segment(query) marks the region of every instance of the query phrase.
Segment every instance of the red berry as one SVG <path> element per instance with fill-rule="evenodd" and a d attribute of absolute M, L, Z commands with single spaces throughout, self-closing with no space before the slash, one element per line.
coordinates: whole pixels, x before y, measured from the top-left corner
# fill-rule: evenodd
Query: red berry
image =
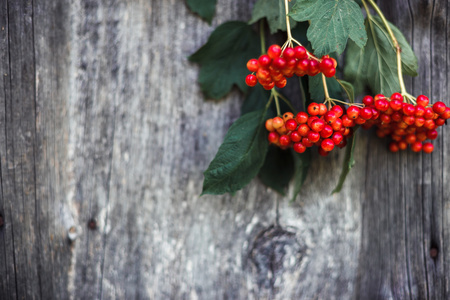
<path fill-rule="evenodd" d="M 433 140 L 437 138 L 438 134 L 437 130 L 433 129 L 432 130 L 428 130 L 426 133 L 427 138 L 431 140 Z"/>
<path fill-rule="evenodd" d="M 373 115 L 372 110 L 370 107 L 365 107 L 360 110 L 360 117 L 366 120 L 367 120 L 371 119 Z"/>
<path fill-rule="evenodd" d="M 268 119 L 267 121 L 266 119 L 265 125 L 266 129 L 271 132 L 275 131 L 275 128 L 273 126 L 273 119 Z"/>
<path fill-rule="evenodd" d="M 418 142 L 414 142 L 411 146 L 412 151 L 416 152 L 420 152 L 421 151 L 423 146 L 421 142 L 417 141 Z"/>
<path fill-rule="evenodd" d="M 422 117 L 416 117 L 415 120 L 414 125 L 417 127 L 422 127 L 424 125 L 425 121 L 426 120 Z"/>
<path fill-rule="evenodd" d="M 288 135 L 281 135 L 279 139 L 279 142 L 281 146 L 287 146 L 289 145 L 291 141 Z"/>
<path fill-rule="evenodd" d="M 347 145 L 347 140 L 344 138 L 341 142 L 341 143 L 337 145 L 338 147 L 342 149 L 343 148 Z"/>
<path fill-rule="evenodd" d="M 278 88 L 282 88 L 286 86 L 287 82 L 286 78 L 281 79 L 283 80 L 277 81 L 276 80 L 275 84 Z"/>
<path fill-rule="evenodd" d="M 326 124 L 325 123 L 322 119 L 315 119 L 311 124 L 311 129 L 316 132 L 319 132 L 323 130 Z"/>
<path fill-rule="evenodd" d="M 295 57 L 295 52 L 293 48 L 289 47 L 287 47 L 282 54 L 282 56 L 288 60 L 289 60 Z"/>
<path fill-rule="evenodd" d="M 389 104 L 392 109 L 392 110 L 397 111 L 401 110 L 402 108 L 402 103 L 404 103 L 397 99 L 393 99 L 395 100 L 391 100 Z"/>
<path fill-rule="evenodd" d="M 399 142 L 398 140 L 398 146 L 400 150 L 406 150 L 408 146 L 408 145 L 404 140 L 400 140 Z"/>
<path fill-rule="evenodd" d="M 374 104 L 374 100 L 372 96 L 368 95 L 364 97 L 362 101 L 363 101 L 363 103 L 367 106 L 373 105 Z"/>
<path fill-rule="evenodd" d="M 438 114 L 440 114 L 444 113 L 445 109 L 446 109 L 446 105 L 443 102 L 439 101 L 433 104 L 433 111 Z"/>
<path fill-rule="evenodd" d="M 338 131 L 342 128 L 343 124 L 343 123 L 342 119 L 338 118 L 332 123 L 331 122 L 331 126 L 334 131 Z"/>
<path fill-rule="evenodd" d="M 428 120 L 428 119 L 432 119 L 434 115 L 434 112 L 432 108 L 428 107 L 426 109 L 425 107 L 424 118 Z"/>
<path fill-rule="evenodd" d="M 375 102 L 375 106 L 377 110 L 383 112 L 387 111 L 390 106 L 390 105 L 388 101 L 384 99 L 381 99 Z"/>
<path fill-rule="evenodd" d="M 329 78 L 334 76 L 336 74 L 336 70 L 335 68 L 331 68 L 331 69 L 324 70 L 322 73 L 327 77 Z"/>
<path fill-rule="evenodd" d="M 310 130 L 310 127 L 306 124 L 301 124 L 297 130 L 297 131 L 302 137 L 306 137 L 308 134 Z"/>
<path fill-rule="evenodd" d="M 285 59 L 281 57 L 275 57 L 272 62 L 272 66 L 277 69 L 280 70 L 284 68 L 285 68 L 287 63 Z"/>
<path fill-rule="evenodd" d="M 360 109 L 358 107 L 354 106 L 350 106 L 347 110 L 347 116 L 351 119 L 356 119 L 358 118 L 360 113 Z"/>
<path fill-rule="evenodd" d="M 307 110 L 309 114 L 309 115 L 314 116 L 315 116 L 319 115 L 320 111 L 318 110 L 320 109 L 319 104 L 312 102 L 314 103 L 312 103 L 308 106 Z"/>
<path fill-rule="evenodd" d="M 258 60 L 254 59 L 250 59 L 247 63 L 247 69 L 251 72 L 257 72 L 259 67 L 258 62 Z"/>
<path fill-rule="evenodd" d="M 255 75 L 251 74 L 250 74 L 246 76 L 245 81 L 248 86 L 253 87 L 257 84 L 257 79 Z"/>
<path fill-rule="evenodd" d="M 270 132 L 268 136 L 268 139 L 270 143 L 274 143 L 274 144 L 278 143 L 279 139 L 279 136 L 277 132 Z"/>
<path fill-rule="evenodd" d="M 344 112 L 342 107 L 338 105 L 334 105 L 331 109 L 331 111 L 335 112 L 337 117 L 340 118 L 343 114 Z"/>
<path fill-rule="evenodd" d="M 417 117 L 423 117 L 425 113 L 425 108 L 423 106 L 417 105 L 416 104 L 415 109 L 414 115 Z"/>
<path fill-rule="evenodd" d="M 289 58 L 291 59 L 286 59 L 286 68 L 290 69 L 294 69 L 296 67 L 297 61 L 295 58 Z"/>
<path fill-rule="evenodd" d="M 296 143 L 297 142 L 301 141 L 302 137 L 298 132 L 299 131 L 292 131 L 289 135 L 289 137 L 291 141 Z"/>
<path fill-rule="evenodd" d="M 426 132 L 418 132 L 417 134 L 416 132 L 416 137 L 417 141 L 421 141 L 421 142 L 426 140 L 427 139 L 427 135 Z"/>
<path fill-rule="evenodd" d="M 366 119 L 365 119 L 360 116 L 357 116 L 359 117 L 355 119 L 355 123 L 359 125 L 361 125 L 365 123 L 366 121 Z"/>
<path fill-rule="evenodd" d="M 324 125 L 326 126 L 320 131 L 320 135 L 322 138 L 326 138 L 330 137 L 333 133 L 334 132 L 332 127 L 328 125 Z"/>
<path fill-rule="evenodd" d="M 294 48 L 295 58 L 299 59 L 304 59 L 308 57 L 307 51 L 305 47 L 301 46 L 297 46 Z"/>
<path fill-rule="evenodd" d="M 405 139 L 406 143 L 410 144 L 414 144 L 412 143 L 416 142 L 416 135 L 414 134 L 410 134 L 406 135 Z"/>
<path fill-rule="evenodd" d="M 429 104 L 429 99 L 428 97 L 423 95 L 419 95 L 416 99 L 417 106 L 418 105 L 425 107 Z"/>
<path fill-rule="evenodd" d="M 307 58 L 299 60 L 296 66 L 297 69 L 301 70 L 305 73 L 309 72 L 308 71 L 309 65 L 309 59 L 305 59 Z"/>
<path fill-rule="evenodd" d="M 414 116 L 410 116 L 404 115 L 402 118 L 403 122 L 407 124 L 408 125 L 413 125 L 415 122 L 415 118 Z"/>
<path fill-rule="evenodd" d="M 258 81 L 259 79 L 261 84 L 262 82 L 260 81 L 264 81 L 270 79 L 270 72 L 266 69 L 260 68 L 259 70 L 258 68 L 256 75 L 258 79 Z"/>
<path fill-rule="evenodd" d="M 272 121 L 273 127 L 274 129 L 278 129 L 282 127 L 285 123 L 283 119 L 282 118 L 277 116 L 278 117 L 273 118 Z"/>
<path fill-rule="evenodd" d="M 306 146 L 299 142 L 296 143 L 294 143 L 293 147 L 294 151 L 299 152 L 297 153 L 302 153 L 306 151 Z"/>
<path fill-rule="evenodd" d="M 259 65 L 264 68 L 269 66 L 270 65 L 272 60 L 268 55 L 264 54 L 260 56 L 258 60 Z"/>
<path fill-rule="evenodd" d="M 345 127 L 351 127 L 355 126 L 355 123 L 353 119 L 352 119 L 347 115 L 343 115 L 342 118 L 342 125 Z"/>
<path fill-rule="evenodd" d="M 425 120 L 425 122 L 423 126 L 425 128 L 431 130 L 436 128 L 436 124 L 435 124 L 434 120 L 428 119 L 429 120 Z"/>
<path fill-rule="evenodd" d="M 327 108 L 325 104 L 321 103 L 319 105 L 319 114 L 320 116 L 324 115 L 327 111 Z"/>
<path fill-rule="evenodd" d="M 322 72 L 326 71 L 326 70 L 334 68 L 334 63 L 332 59 L 328 58 L 323 58 L 319 65 L 319 67 L 321 71 Z"/>
<path fill-rule="evenodd" d="M 289 131 L 293 131 L 296 130 L 298 125 L 296 121 L 294 119 L 290 119 L 285 122 L 286 129 Z"/>
<path fill-rule="evenodd" d="M 390 115 L 382 114 L 380 116 L 380 120 L 383 122 L 381 123 L 388 124 L 391 122 L 391 117 Z"/>
<path fill-rule="evenodd" d="M 313 146 L 313 143 L 306 137 L 305 136 L 302 140 L 302 144 L 306 147 L 308 148 Z"/>
<path fill-rule="evenodd" d="M 415 110 L 415 109 L 414 105 L 407 103 L 403 103 L 402 108 L 403 113 L 406 115 L 412 116 L 414 114 Z"/>
<path fill-rule="evenodd" d="M 324 121 L 325 119 L 326 123 L 331 124 L 337 119 L 337 117 L 336 113 L 332 111 L 329 111 L 324 114 Z"/>
<path fill-rule="evenodd" d="M 335 132 L 332 136 L 332 140 L 336 146 L 340 144 L 344 138 L 344 137 L 341 133 L 337 132 Z"/>
<path fill-rule="evenodd" d="M 382 94 L 378 94 L 374 96 L 374 101 L 375 103 L 379 100 L 387 98 Z"/>
<path fill-rule="evenodd" d="M 390 143 L 389 146 L 389 150 L 392 152 L 397 152 L 399 151 L 399 147 L 397 142 L 394 141 Z"/>
<path fill-rule="evenodd" d="M 298 121 L 296 122 L 300 124 L 304 124 L 306 123 L 308 119 L 308 115 L 304 112 L 300 112 L 296 115 L 295 120 Z"/>
<path fill-rule="evenodd" d="M 313 76 L 317 75 L 320 71 L 319 66 L 319 62 L 315 60 L 309 60 L 308 69 L 308 74 L 309 76 Z"/>
<path fill-rule="evenodd" d="M 371 106 L 372 114 L 372 118 L 370 119 L 374 120 L 378 119 L 380 115 L 380 113 L 376 108 L 372 107 Z"/>
<path fill-rule="evenodd" d="M 310 133 L 309 131 L 307 137 L 310 142 L 314 143 L 318 141 L 319 141 L 320 137 L 320 134 L 319 133 L 314 131 L 310 131 Z"/>
<path fill-rule="evenodd" d="M 310 116 L 308 119 L 307 124 L 311 129 L 311 125 L 314 120 L 319 119 L 319 117 L 317 116 Z"/>
<path fill-rule="evenodd" d="M 266 90 L 270 90 L 274 88 L 275 84 L 274 82 L 270 82 L 270 83 L 263 85 L 263 88 Z"/>
<path fill-rule="evenodd" d="M 428 153 L 429 153 L 433 152 L 434 148 L 433 144 L 429 142 L 425 143 L 424 143 L 422 147 L 423 152 Z"/>
<path fill-rule="evenodd" d="M 446 120 L 450 118 L 450 107 L 446 107 L 445 111 L 441 114 L 441 118 L 445 119 Z"/>
<path fill-rule="evenodd" d="M 294 118 L 294 114 L 291 112 L 286 112 L 283 114 L 283 118 L 284 122 L 288 122 L 287 121 Z"/>
<path fill-rule="evenodd" d="M 275 44 L 269 47 L 267 53 L 270 58 L 274 59 L 280 56 L 282 51 L 280 46 Z"/>
<path fill-rule="evenodd" d="M 287 134 L 288 130 L 286 128 L 284 124 L 281 128 L 276 129 L 276 130 L 280 135 Z"/>
<path fill-rule="evenodd" d="M 322 148 L 326 151 L 328 152 L 333 150 L 335 145 L 333 141 L 330 139 L 324 139 L 321 144 L 321 148 Z"/>
<path fill-rule="evenodd" d="M 397 100 L 401 102 L 403 102 L 403 96 L 399 93 L 393 93 L 390 98 L 392 103 L 392 100 Z"/>
<path fill-rule="evenodd" d="M 435 122 L 436 126 L 441 126 L 445 124 L 446 120 L 440 117 L 436 119 Z"/>

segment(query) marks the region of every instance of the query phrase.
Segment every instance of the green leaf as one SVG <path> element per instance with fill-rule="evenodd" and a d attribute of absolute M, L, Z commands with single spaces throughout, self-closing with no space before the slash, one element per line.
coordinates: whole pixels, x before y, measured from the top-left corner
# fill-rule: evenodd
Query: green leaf
<path fill-rule="evenodd" d="M 295 170 L 294 179 L 294 187 L 293 196 L 291 201 L 295 201 L 295 199 L 298 195 L 300 192 L 307 175 L 310 167 L 311 157 L 311 148 L 308 148 L 304 153 L 300 154 L 292 150 L 293 152 Z"/>
<path fill-rule="evenodd" d="M 323 83 L 321 74 L 311 77 L 309 75 L 309 90 L 311 98 L 314 102 L 321 103 L 325 98 Z M 337 99 L 341 98 L 341 89 L 339 84 L 335 77 L 326 78 L 326 80 L 329 94 L 331 98 L 337 98 Z"/>
<path fill-rule="evenodd" d="M 334 52 L 340 54 L 345 50 L 348 39 L 353 40 L 360 48 L 366 44 L 367 36 L 364 26 L 364 18 L 360 8 L 354 0 L 297 0 L 289 15 L 296 21 L 305 21 L 310 20 L 311 22 L 307 35 L 315 51 L 316 56 L 320 56 Z"/>
<path fill-rule="evenodd" d="M 368 41 L 366 45 L 363 49 L 359 49 L 355 44 L 349 43 L 346 55 L 346 64 L 344 70 L 344 76 L 354 85 L 356 94 L 360 94 L 367 85 L 373 93 L 380 93 L 385 95 L 389 95 L 400 90 L 397 71 L 397 61 L 395 48 L 380 18 L 376 16 L 370 16 L 366 21 L 366 27 L 368 34 Z M 401 32 L 393 25 L 389 23 L 395 36 L 398 41 L 401 48 L 402 68 L 405 74 L 412 76 L 417 76 L 417 58 Z"/>
<path fill-rule="evenodd" d="M 270 91 L 266 90 L 260 85 L 259 84 L 254 87 L 249 89 L 249 90 L 245 99 L 241 107 L 241 115 L 257 110 L 264 108 L 267 102 L 270 97 Z"/>
<path fill-rule="evenodd" d="M 340 192 L 343 186 L 345 180 L 350 170 L 353 166 L 355 163 L 354 156 L 354 152 L 356 141 L 356 134 L 354 132 L 352 137 L 348 140 L 348 145 L 347 145 L 344 159 L 343 166 L 339 179 L 338 183 L 334 190 L 333 189 L 332 194 Z M 357 128 L 355 128 L 355 132 L 356 131 Z"/>
<path fill-rule="evenodd" d="M 337 79 L 337 81 L 340 85 L 343 90 L 344 90 L 348 97 L 348 98 L 352 104 L 355 100 L 354 93 L 354 89 L 352 84 L 346 81 Z"/>
<path fill-rule="evenodd" d="M 215 8 L 217 0 L 186 0 L 187 4 L 191 11 L 198 14 L 198 15 L 204 19 L 205 19 L 210 25 L 215 12 Z"/>
<path fill-rule="evenodd" d="M 270 29 L 271 34 L 275 33 L 279 30 L 286 31 L 286 12 L 283 0 L 258 0 L 255 4 L 252 13 L 252 17 L 248 24 L 252 24 L 263 18 L 266 18 Z M 290 21 L 290 27 L 293 28 L 295 27 L 296 23 L 292 18 Z M 290 3 L 289 6 L 293 6 Z"/>
<path fill-rule="evenodd" d="M 195 53 L 189 57 L 190 61 L 199 63 L 201 67 L 198 80 L 202 90 L 207 98 L 219 99 L 227 94 L 235 83 L 244 93 L 248 87 L 245 83 L 245 78 L 249 73 L 246 67 L 247 60 L 259 56 L 259 39 L 250 26 L 243 22 L 237 21 L 230 21 L 217 27 L 208 39 L 207 43 L 203 46 Z"/>
<path fill-rule="evenodd" d="M 267 109 L 262 109 L 257 111 L 251 112 L 242 116 L 231 126 L 226 135 L 224 141 L 220 147 L 215 157 L 204 174 L 204 178 L 202 195 L 207 194 L 217 194 L 232 193 L 240 189 L 250 182 L 253 177 L 257 175 L 264 162 L 268 147 L 267 133 L 263 124 L 265 120 Z"/>
<path fill-rule="evenodd" d="M 281 194 L 285 196 L 285 191 L 288 186 L 290 181 L 294 174 L 294 160 L 292 152 L 288 150 L 283 150 L 276 146 L 270 146 L 268 151 L 263 165 L 259 172 L 258 176 L 263 183 L 264 184 L 269 187 Z"/>

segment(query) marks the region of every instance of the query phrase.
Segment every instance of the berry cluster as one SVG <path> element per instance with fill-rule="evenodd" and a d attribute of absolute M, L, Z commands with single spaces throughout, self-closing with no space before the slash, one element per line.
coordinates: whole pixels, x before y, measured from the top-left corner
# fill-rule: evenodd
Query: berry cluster
<path fill-rule="evenodd" d="M 285 113 L 282 118 L 276 117 L 272 119 L 268 119 L 265 124 L 266 128 L 269 132 L 268 138 L 269 142 L 281 147 L 282 148 L 287 148 L 292 146 L 295 151 L 302 154 L 307 148 L 317 144 L 320 155 L 325 156 L 336 147 L 343 148 L 347 143 L 347 138 L 351 137 L 353 132 L 352 127 L 356 125 L 353 111 L 357 106 L 351 106 L 346 110 L 342 107 L 338 105 L 333 105 L 329 111 L 325 104 L 311 103 L 308 107 L 306 112 L 300 112 L 294 117 L 293 113 L 289 112 Z"/>
<path fill-rule="evenodd" d="M 415 105 L 403 101 L 403 96 L 399 93 L 393 93 L 389 99 L 383 95 L 379 94 L 374 97 L 368 96 L 364 97 L 363 101 L 365 108 L 361 109 L 360 114 L 363 114 L 363 110 L 371 109 L 377 116 L 366 122 L 362 127 L 366 130 L 374 125 L 378 127 L 376 133 L 379 138 L 390 136 L 393 141 L 389 145 L 390 151 L 394 152 L 407 149 L 409 144 L 413 152 L 423 151 L 430 154 L 434 149 L 433 143 L 428 142 L 422 143 L 427 139 L 432 140 L 436 139 L 438 135 L 436 128 L 445 124 L 446 120 L 450 118 L 450 108 L 440 101 L 430 105 L 428 97 L 421 95 L 416 98 Z"/>
<path fill-rule="evenodd" d="M 393 141 L 388 145 L 391 152 L 408 149 L 408 144 L 414 152 L 420 152 L 431 153 L 434 149 L 432 142 L 423 142 L 427 140 L 435 140 L 438 135 L 436 128 L 445 124 L 446 120 L 450 118 L 450 108 L 442 102 L 437 102 L 430 106 L 428 97 L 421 95 L 416 98 L 415 105 L 403 101 L 403 96 L 399 93 L 395 93 L 389 98 L 379 94 L 375 96 L 365 96 L 363 100 L 364 107 L 352 105 L 346 108 L 335 104 L 329 111 L 325 104 L 310 103 L 306 112 L 300 112 L 294 117 L 293 113 L 287 112 L 283 116 L 267 120 L 265 124 L 266 128 L 269 132 L 268 141 L 283 148 L 293 147 L 295 151 L 302 153 L 309 147 L 317 144 L 320 155 L 326 156 L 336 146 L 342 148 L 347 144 L 346 139 L 352 135 L 352 127 L 359 124 L 364 129 L 369 129 L 374 125 L 378 128 L 376 132 L 379 138 L 390 136 Z"/>
<path fill-rule="evenodd" d="M 287 79 L 294 75 L 301 76 L 307 75 L 312 76 L 322 73 L 327 77 L 331 77 L 335 76 L 337 63 L 335 59 L 331 58 L 327 55 L 319 59 L 310 53 L 302 46 L 297 46 L 294 48 L 288 47 L 283 50 L 279 45 L 271 45 L 266 54 L 261 55 L 258 59 L 250 59 L 247 63 L 247 68 L 252 74 L 247 75 L 245 81 L 247 85 L 253 87 L 259 82 L 265 89 L 269 90 L 275 87 L 282 88 L 286 85 Z"/>

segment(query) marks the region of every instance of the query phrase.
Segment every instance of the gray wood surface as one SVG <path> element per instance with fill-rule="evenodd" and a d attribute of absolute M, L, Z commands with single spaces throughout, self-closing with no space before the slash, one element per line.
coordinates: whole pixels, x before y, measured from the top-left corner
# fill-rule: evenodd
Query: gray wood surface
<path fill-rule="evenodd" d="M 235 196 L 200 196 L 204 171 L 215 154 L 229 126 L 239 115 L 242 95 L 235 91 L 221 101 L 204 101 L 197 82 L 198 66 L 187 61 L 187 57 L 202 45 L 216 26 L 228 20 L 248 20 L 255 0 L 219 0 L 213 24 L 209 25 L 187 10 L 184 1 L 168 0 L 81 0 L 0 0 L 0 175 L 0 299 L 450 299 L 450 190 L 448 186 L 450 162 L 448 158 L 450 131 L 445 127 L 440 129 L 435 152 L 430 155 L 407 152 L 392 154 L 386 150 L 386 142 L 367 132 L 359 133 L 355 165 L 340 194 L 330 196 L 340 171 L 344 151 L 334 151 L 327 159 L 313 155 L 312 169 L 296 202 L 292 203 L 266 188 L 256 179 Z M 419 59 L 419 77 L 405 81 L 411 94 L 428 94 L 433 102 L 440 100 L 449 104 L 449 13 L 448 0 L 378 1 L 389 19 L 400 28 L 411 43 Z"/>

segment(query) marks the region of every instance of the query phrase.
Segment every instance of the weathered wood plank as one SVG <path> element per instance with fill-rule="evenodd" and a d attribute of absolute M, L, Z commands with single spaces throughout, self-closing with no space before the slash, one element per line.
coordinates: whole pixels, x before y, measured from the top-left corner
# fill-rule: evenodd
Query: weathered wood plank
<path fill-rule="evenodd" d="M 339 176 L 343 153 L 336 151 L 324 159 L 315 154 L 312 169 L 296 204 L 268 190 L 256 180 L 233 197 L 228 195 L 199 197 L 203 171 L 215 154 L 229 126 L 239 115 L 241 96 L 236 90 L 220 102 L 204 101 L 196 81 L 199 67 L 187 61 L 187 56 L 203 44 L 215 26 L 231 19 L 248 20 L 255 1 L 218 1 L 217 14 L 211 27 L 188 11 L 182 2 L 172 0 L 46 1 L 0 1 L 0 136 L 1 180 L 0 215 L 5 223 L 0 228 L 0 299 L 374 299 L 445 299 L 449 297 L 450 190 L 447 186 L 449 165 L 446 153 L 449 134 L 446 128 L 440 129 L 433 155 L 387 153 L 385 142 L 367 133 L 359 133 L 355 165 L 340 195 L 329 196 Z M 442 100 L 448 104 L 449 33 L 447 1 L 379 1 L 388 18 L 403 31 L 419 57 L 420 77 L 406 81 L 412 94 L 428 94 L 433 101 Z"/>

